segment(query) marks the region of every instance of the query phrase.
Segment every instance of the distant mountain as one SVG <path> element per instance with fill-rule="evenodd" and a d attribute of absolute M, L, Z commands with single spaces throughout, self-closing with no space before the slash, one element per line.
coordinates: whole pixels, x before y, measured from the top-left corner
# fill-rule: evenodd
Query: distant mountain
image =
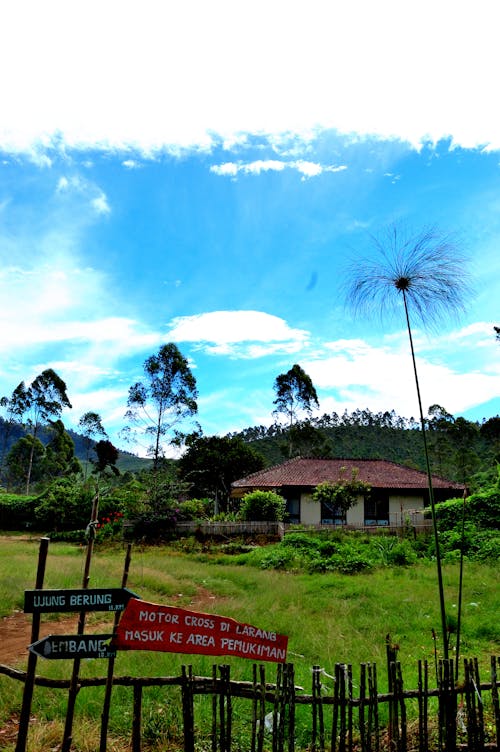
<path fill-rule="evenodd" d="M 7 455 L 10 449 L 21 437 L 25 435 L 25 431 L 21 425 L 16 423 L 9 423 L 0 417 L 0 453 Z M 151 465 L 151 460 L 139 457 L 125 450 L 119 449 L 119 457 L 117 465 L 121 473 L 128 472 L 136 472 Z M 86 461 L 87 453 L 87 446 L 85 437 L 72 429 L 66 429 L 74 444 L 76 457 L 83 463 Z M 41 427 L 38 435 L 41 442 L 47 444 L 51 437 L 50 429 Z"/>

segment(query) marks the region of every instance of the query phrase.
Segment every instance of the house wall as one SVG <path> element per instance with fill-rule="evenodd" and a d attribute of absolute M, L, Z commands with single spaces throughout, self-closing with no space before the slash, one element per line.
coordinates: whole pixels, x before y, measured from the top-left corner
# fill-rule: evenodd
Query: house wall
<path fill-rule="evenodd" d="M 321 505 L 317 502 L 313 500 L 311 493 L 301 493 L 300 520 L 303 525 L 304 524 L 315 525 L 320 523 L 320 519 Z"/>
<path fill-rule="evenodd" d="M 391 525 L 403 526 L 406 520 L 410 520 L 411 524 L 423 524 L 423 519 L 424 501 L 423 497 L 413 496 L 404 496 L 391 496 L 389 499 L 389 517 Z"/>
<path fill-rule="evenodd" d="M 412 524 L 423 524 L 423 514 L 424 504 L 423 497 L 398 495 L 389 497 L 389 524 L 393 526 L 403 526 L 407 518 Z M 300 504 L 300 520 L 302 524 L 311 525 L 321 524 L 321 505 L 313 500 L 311 493 L 302 493 Z M 364 499 L 360 496 L 358 503 L 347 512 L 346 519 L 346 524 L 358 527 L 364 526 Z"/>

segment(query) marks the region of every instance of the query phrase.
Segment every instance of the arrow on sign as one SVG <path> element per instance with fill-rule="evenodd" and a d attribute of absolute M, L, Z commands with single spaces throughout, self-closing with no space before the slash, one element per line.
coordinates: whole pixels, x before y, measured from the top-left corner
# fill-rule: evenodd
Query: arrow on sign
<path fill-rule="evenodd" d="M 118 612 L 123 610 L 131 598 L 140 598 L 136 594 L 125 588 L 104 588 L 100 589 L 49 590 L 38 589 L 25 591 L 24 610 L 27 613 L 85 611 L 103 611 Z"/>
<path fill-rule="evenodd" d="M 30 645 L 29 650 L 39 656 L 49 659 L 101 658 L 112 658 L 116 657 L 116 650 L 109 645 L 113 635 L 109 634 L 100 634 L 98 635 L 50 635 Z"/>

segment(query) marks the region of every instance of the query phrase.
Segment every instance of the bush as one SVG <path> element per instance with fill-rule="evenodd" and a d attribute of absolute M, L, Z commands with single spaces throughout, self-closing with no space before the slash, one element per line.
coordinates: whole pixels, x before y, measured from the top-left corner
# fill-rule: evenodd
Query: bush
<path fill-rule="evenodd" d="M 38 504 L 35 509 L 35 516 L 36 524 L 48 530 L 72 530 L 86 527 L 90 519 L 92 505 L 93 491 L 87 485 L 80 485 L 68 478 L 61 478 L 54 481 L 50 486 L 38 499 Z"/>
<path fill-rule="evenodd" d="M 179 520 L 183 520 L 187 521 L 192 520 L 208 519 L 213 511 L 213 500 L 206 498 L 202 499 L 192 499 L 179 503 L 178 507 L 179 511 Z"/>
<path fill-rule="evenodd" d="M 6 493 L 0 495 L 0 528 L 6 530 L 24 530 L 28 528 L 34 527 L 35 519 L 35 508 L 39 500 L 38 496 L 22 496 L 10 493 Z"/>
<path fill-rule="evenodd" d="M 491 529 L 500 529 L 500 490 L 495 487 L 483 492 L 474 494 L 466 499 L 465 512 L 466 520 L 472 521 L 479 527 Z M 440 531 L 454 528 L 462 520 L 463 510 L 463 499 L 452 499 L 436 505 L 436 517 Z"/>
<path fill-rule="evenodd" d="M 277 493 L 269 491 L 254 491 L 245 495 L 242 500 L 242 504 L 240 510 L 240 518 L 249 521 L 280 521 L 284 519 L 286 504 L 285 499 Z"/>

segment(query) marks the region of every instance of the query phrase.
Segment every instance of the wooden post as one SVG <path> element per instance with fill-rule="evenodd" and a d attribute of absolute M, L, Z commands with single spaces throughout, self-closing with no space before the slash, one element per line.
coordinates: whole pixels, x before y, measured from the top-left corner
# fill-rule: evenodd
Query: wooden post
<path fill-rule="evenodd" d="M 376 664 L 368 664 L 368 683 L 370 700 L 369 719 L 369 728 L 368 735 L 370 752 L 373 749 L 372 744 L 372 736 L 375 735 L 375 744 L 374 748 L 375 752 L 379 752 L 380 746 L 379 720 L 378 709 L 378 696 L 377 673 Z"/>
<path fill-rule="evenodd" d="M 366 664 L 362 663 L 360 666 L 360 679 L 359 702 L 359 709 L 358 720 L 361 748 L 362 752 L 367 752 L 368 748 L 366 736 L 365 710 L 366 700 Z"/>
<path fill-rule="evenodd" d="M 65 724 L 63 739 L 61 747 L 61 752 L 69 752 L 72 744 L 72 730 L 76 700 L 79 689 L 78 678 L 79 678 L 80 658 L 75 658 L 73 664 L 73 668 L 68 697 L 68 701 Z M 93 501 L 91 519 L 88 528 L 89 533 L 84 571 L 82 582 L 82 588 L 87 590 L 90 578 L 90 571 L 95 535 L 95 529 L 98 519 L 99 496 L 97 491 Z M 86 613 L 80 612 L 77 628 L 77 635 L 84 635 Z"/>
<path fill-rule="evenodd" d="M 141 736 L 142 714 L 142 692 L 143 686 L 139 683 L 134 683 L 133 688 L 133 710 L 132 733 L 132 752 L 141 752 Z"/>
<path fill-rule="evenodd" d="M 37 654 L 30 651 L 28 655 L 28 660 L 19 725 L 17 742 L 15 752 L 25 752 L 26 748 L 29 723 L 35 678 L 37 659 Z M 46 566 L 48 547 L 51 540 L 47 537 L 42 537 L 40 541 L 38 563 L 35 587 L 37 589 L 42 589 L 44 580 Z M 40 613 L 34 612 L 32 618 L 31 645 L 39 639 L 40 623 Z"/>
<path fill-rule="evenodd" d="M 217 698 L 217 668 L 215 664 L 212 667 L 212 733 L 211 748 L 212 752 L 217 752 L 217 711 L 218 707 Z"/>
<path fill-rule="evenodd" d="M 101 721 L 100 742 L 99 752 L 106 752 L 107 744 L 107 736 L 113 684 L 113 679 L 115 659 L 110 657 L 108 664 L 107 676 Z M 130 565 L 132 544 L 128 543 L 121 584 L 122 589 L 126 587 L 127 583 Z M 113 632 L 115 633 L 120 619 L 121 613 L 117 611 L 114 616 Z"/>
<path fill-rule="evenodd" d="M 266 689 L 265 666 L 261 664 L 259 668 L 260 684 L 259 720 L 260 720 L 259 728 L 257 738 L 257 748 L 258 752 L 263 752 L 264 745 L 264 741 L 266 706 L 266 698 L 265 700 Z"/>
<path fill-rule="evenodd" d="M 500 665 L 500 658 L 493 656 L 491 658 L 491 674 L 492 696 L 492 704 L 494 717 L 495 721 L 496 741 L 497 748 L 500 749 L 500 713 L 499 696 L 497 682 L 497 661 Z"/>
<path fill-rule="evenodd" d="M 182 666 L 182 706 L 183 718 L 184 740 L 184 752 L 194 752 L 195 745 L 194 732 L 194 719 L 193 696 L 193 683 L 192 666 L 189 666 L 187 672 L 185 666 Z"/>

